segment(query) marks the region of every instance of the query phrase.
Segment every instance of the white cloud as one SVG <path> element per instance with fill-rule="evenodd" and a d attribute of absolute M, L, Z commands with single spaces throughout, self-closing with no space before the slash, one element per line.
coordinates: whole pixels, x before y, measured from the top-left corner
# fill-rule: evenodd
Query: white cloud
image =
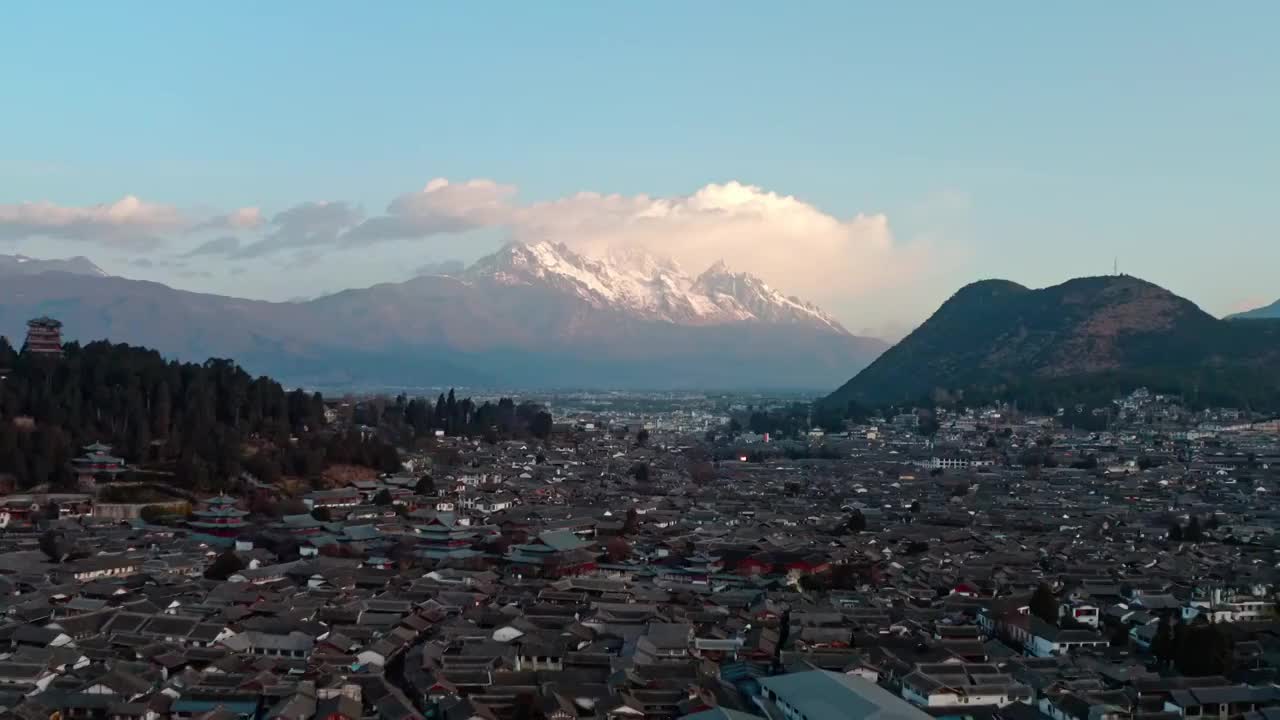
<path fill-rule="evenodd" d="M 736 182 L 708 185 L 689 195 L 666 198 L 583 193 L 561 200 L 528 206 L 519 212 L 513 231 L 519 239 L 560 241 L 590 254 L 602 254 L 617 248 L 636 248 L 671 257 L 696 272 L 723 258 L 733 269 L 749 271 L 785 291 L 829 305 L 851 294 L 860 295 L 889 283 L 905 281 L 921 258 L 895 243 L 885 214 L 858 214 L 844 220 L 797 199 Z"/>
<path fill-rule="evenodd" d="M 47 201 L 0 205 L 0 239 L 18 240 L 39 237 L 100 243 L 108 246 L 127 249 L 149 249 L 161 244 L 160 235 L 182 228 L 185 224 L 182 213 L 171 206 L 146 202 L 130 194 L 114 202 L 87 206 L 62 206 Z"/>
<path fill-rule="evenodd" d="M 233 236 L 219 236 L 206 241 L 187 252 L 182 256 L 189 257 L 204 255 L 222 255 L 231 254 L 239 250 L 241 246 L 239 239 Z"/>
<path fill-rule="evenodd" d="M 254 207 L 244 207 L 225 214 L 216 215 L 196 225 L 191 231 L 196 232 L 210 230 L 231 230 L 244 231 L 257 229 L 267 222 L 260 208 Z"/>
<path fill-rule="evenodd" d="M 951 232 L 914 231 L 910 243 L 895 237 L 887 216 L 878 212 L 838 216 L 801 199 L 737 181 L 706 185 L 689 194 L 666 196 L 579 193 L 550 201 L 521 203 L 515 186 L 486 179 L 454 181 L 436 177 L 419 190 L 394 198 L 382 214 L 366 219 L 360 208 L 341 201 L 305 202 L 269 216 L 254 206 L 190 221 L 173 208 L 127 197 L 113 204 L 71 209 L 44 203 L 0 206 L 0 239 L 51 236 L 141 247 L 156 243 L 163 233 L 224 231 L 199 243 L 185 255 L 244 259 L 284 253 L 296 263 L 321 261 L 326 250 L 361 247 L 396 240 L 411 240 L 488 230 L 518 241 L 558 241 L 587 254 L 602 255 L 621 249 L 638 249 L 674 259 L 694 274 L 722 259 L 733 269 L 757 274 L 778 289 L 816 303 L 859 328 L 874 318 L 916 314 L 918 286 L 944 269 L 935 245 Z M 946 192 L 930 200 L 928 218 L 940 212 L 944 218 L 924 224 L 952 227 L 955 214 L 963 215 L 971 200 L 964 193 Z"/>
<path fill-rule="evenodd" d="M 338 201 L 304 202 L 276 214 L 267 225 L 267 233 L 262 239 L 239 248 L 233 254 L 239 257 L 256 257 L 288 249 L 313 248 L 336 244 L 341 235 L 360 222 L 364 215 L 359 209 L 347 203 Z"/>
<path fill-rule="evenodd" d="M 422 190 L 397 197 L 390 204 L 385 215 L 366 220 L 346 234 L 345 241 L 350 244 L 362 244 L 385 240 L 416 238 L 461 232 L 482 227 L 506 225 L 511 216 L 516 187 L 484 179 L 453 183 L 442 177 L 430 181 Z"/>
<path fill-rule="evenodd" d="M 603 255 L 618 249 L 641 249 L 674 259 L 695 273 L 721 259 L 733 268 L 758 275 L 780 289 L 839 311 L 883 288 L 913 281 L 929 258 L 923 247 L 896 242 L 885 214 L 860 214 L 840 219 L 805 201 L 738 182 L 711 184 L 687 195 L 663 197 L 582 192 L 557 200 L 527 205 L 515 204 L 515 188 L 485 179 L 456 183 L 434 178 L 422 191 L 398 197 L 384 217 L 372 218 L 348 234 L 347 241 L 364 242 L 393 237 L 425 237 L 486 227 L 505 228 L 516 241 L 559 241 L 589 255 Z"/>
<path fill-rule="evenodd" d="M 436 178 L 421 191 L 396 198 L 385 216 L 371 218 L 346 236 L 346 241 L 358 243 L 391 238 L 418 238 L 488 227 L 503 228 L 517 241 L 559 241 L 587 254 L 602 255 L 621 248 L 636 248 L 673 258 L 695 273 L 723 258 L 733 269 L 754 273 L 786 292 L 796 294 L 837 310 L 884 287 L 912 282 L 929 257 L 922 246 L 896 243 L 885 214 L 859 214 L 841 219 L 799 199 L 738 182 L 706 185 L 690 195 L 663 197 L 585 192 L 552 201 L 523 205 L 514 202 L 515 188 L 486 179 L 458 183 Z"/>

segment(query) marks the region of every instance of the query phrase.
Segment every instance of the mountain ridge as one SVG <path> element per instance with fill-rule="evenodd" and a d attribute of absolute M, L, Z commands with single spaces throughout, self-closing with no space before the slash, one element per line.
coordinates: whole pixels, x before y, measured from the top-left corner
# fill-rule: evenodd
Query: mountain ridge
<path fill-rule="evenodd" d="M 0 276 L 15 275 L 32 275 L 47 272 L 63 272 L 104 277 L 109 275 L 85 256 L 56 259 L 38 259 L 19 254 L 13 255 L 0 254 Z"/>
<path fill-rule="evenodd" d="M 328 386 L 410 385 L 690 388 L 765 387 L 814 389 L 837 382 L 851 365 L 863 365 L 887 346 L 882 341 L 858 337 L 815 319 L 789 321 L 784 308 L 762 320 L 747 312 L 738 297 L 707 298 L 690 292 L 694 279 L 666 263 L 626 275 L 616 265 L 555 250 L 556 256 L 534 266 L 527 261 L 546 247 L 508 246 L 458 274 L 419 276 L 403 282 L 349 289 L 302 302 L 269 302 L 179 290 L 159 283 L 57 271 L 7 276 L 0 286 L 0 330 L 19 339 L 27 318 L 47 314 L 63 320 L 66 337 L 87 340 L 105 338 L 153 347 L 179 359 L 229 356 L 247 368 L 300 384 Z M 683 312 L 697 315 L 677 323 Z M 509 262 L 519 255 L 524 265 Z"/>
<path fill-rule="evenodd" d="M 1223 319 L 1232 320 L 1280 319 L 1280 300 L 1270 304 L 1249 310 L 1229 315 Z"/>

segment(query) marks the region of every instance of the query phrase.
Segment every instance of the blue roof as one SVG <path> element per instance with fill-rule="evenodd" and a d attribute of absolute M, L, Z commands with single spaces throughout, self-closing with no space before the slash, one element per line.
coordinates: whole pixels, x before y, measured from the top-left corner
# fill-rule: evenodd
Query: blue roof
<path fill-rule="evenodd" d="M 241 701 L 221 699 L 215 700 L 200 700 L 180 698 L 173 703 L 172 712 L 191 713 L 203 713 L 221 707 L 237 715 L 248 716 L 256 714 L 258 709 L 258 701 Z"/>
<path fill-rule="evenodd" d="M 930 715 L 888 691 L 862 678 L 826 671 L 807 671 L 776 676 L 759 678 L 760 685 L 809 720 L 845 719 L 850 720 L 933 720 Z"/>
<path fill-rule="evenodd" d="M 681 716 L 680 720 L 763 720 L 760 716 L 739 711 L 722 708 L 715 708 L 690 715 Z"/>

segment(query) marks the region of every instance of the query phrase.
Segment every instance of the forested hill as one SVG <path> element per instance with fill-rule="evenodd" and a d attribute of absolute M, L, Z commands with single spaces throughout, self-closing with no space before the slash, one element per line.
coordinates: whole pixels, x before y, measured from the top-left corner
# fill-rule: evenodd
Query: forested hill
<path fill-rule="evenodd" d="M 436 433 L 483 438 L 487 443 L 506 438 L 546 438 L 552 430 L 553 418 L 541 405 L 504 399 L 478 404 L 451 391 L 436 398 L 375 398 L 346 404 L 333 428 L 325 424 L 326 408 L 321 394 L 286 390 L 270 377 L 253 378 L 230 360 L 212 359 L 200 364 L 170 361 L 154 350 L 102 341 L 83 345 L 66 343 L 61 359 L 16 351 L 4 337 L 0 339 L 0 486 L 24 489 L 47 483 L 53 489 L 74 489 L 70 461 L 92 442 L 106 443 L 141 473 L 139 479 L 156 479 L 196 492 L 230 491 L 243 470 L 270 484 L 288 475 L 321 486 L 321 474 L 333 465 L 356 465 L 387 473 L 402 470 L 398 446 L 423 448 L 434 443 Z"/>
<path fill-rule="evenodd" d="M 1280 409 L 1280 323 L 1269 321 L 1225 321 L 1214 318 L 1189 301 L 1155 285 L 1128 275 L 1076 279 L 1036 291 L 1008 281 L 990 280 L 967 285 L 946 302 L 927 321 L 829 397 L 825 404 L 836 407 L 963 402 L 974 405 L 999 399 L 1046 411 L 1078 404 L 1108 403 L 1115 395 L 1141 387 L 1181 397 L 1190 407 L 1220 405 L 1259 409 Z"/>
<path fill-rule="evenodd" d="M 133 463 L 150 463 L 171 468 L 198 489 L 212 489 L 239 474 L 244 442 L 253 435 L 280 447 L 288 446 L 290 436 L 320 427 L 325 422 L 322 396 L 298 390 L 288 392 L 271 378 L 253 378 L 229 360 L 212 359 L 202 364 L 168 361 L 156 351 L 109 342 L 67 343 L 61 360 L 15 351 L 7 339 L 0 338 L 0 366 L 5 372 L 0 384 L 0 474 L 7 474 L 19 489 L 47 482 L 58 488 L 72 485 L 68 463 L 87 444 L 100 441 L 114 446 L 115 452 Z"/>

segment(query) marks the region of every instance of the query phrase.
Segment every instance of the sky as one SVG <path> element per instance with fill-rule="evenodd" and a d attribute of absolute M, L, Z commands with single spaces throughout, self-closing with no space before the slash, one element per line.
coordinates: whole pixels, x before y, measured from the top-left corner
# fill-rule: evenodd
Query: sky
<path fill-rule="evenodd" d="M 917 324 L 964 283 L 998 276 L 1036 287 L 1119 269 L 1171 288 L 1218 315 L 1280 298 L 1280 45 L 1280 3 L 1162 1 L 1035 3 L 662 1 L 607 3 L 567 0 L 549 3 L 295 2 L 158 3 L 125 1 L 7 4 L 0 27 L 0 252 L 46 257 L 87 256 L 111 273 L 202 291 L 280 300 L 405 279 L 440 262 L 474 260 L 511 240 L 551 239 L 592 253 L 633 245 L 673 257 L 694 274 L 718 259 L 823 306 L 856 331 L 893 336 Z"/>

